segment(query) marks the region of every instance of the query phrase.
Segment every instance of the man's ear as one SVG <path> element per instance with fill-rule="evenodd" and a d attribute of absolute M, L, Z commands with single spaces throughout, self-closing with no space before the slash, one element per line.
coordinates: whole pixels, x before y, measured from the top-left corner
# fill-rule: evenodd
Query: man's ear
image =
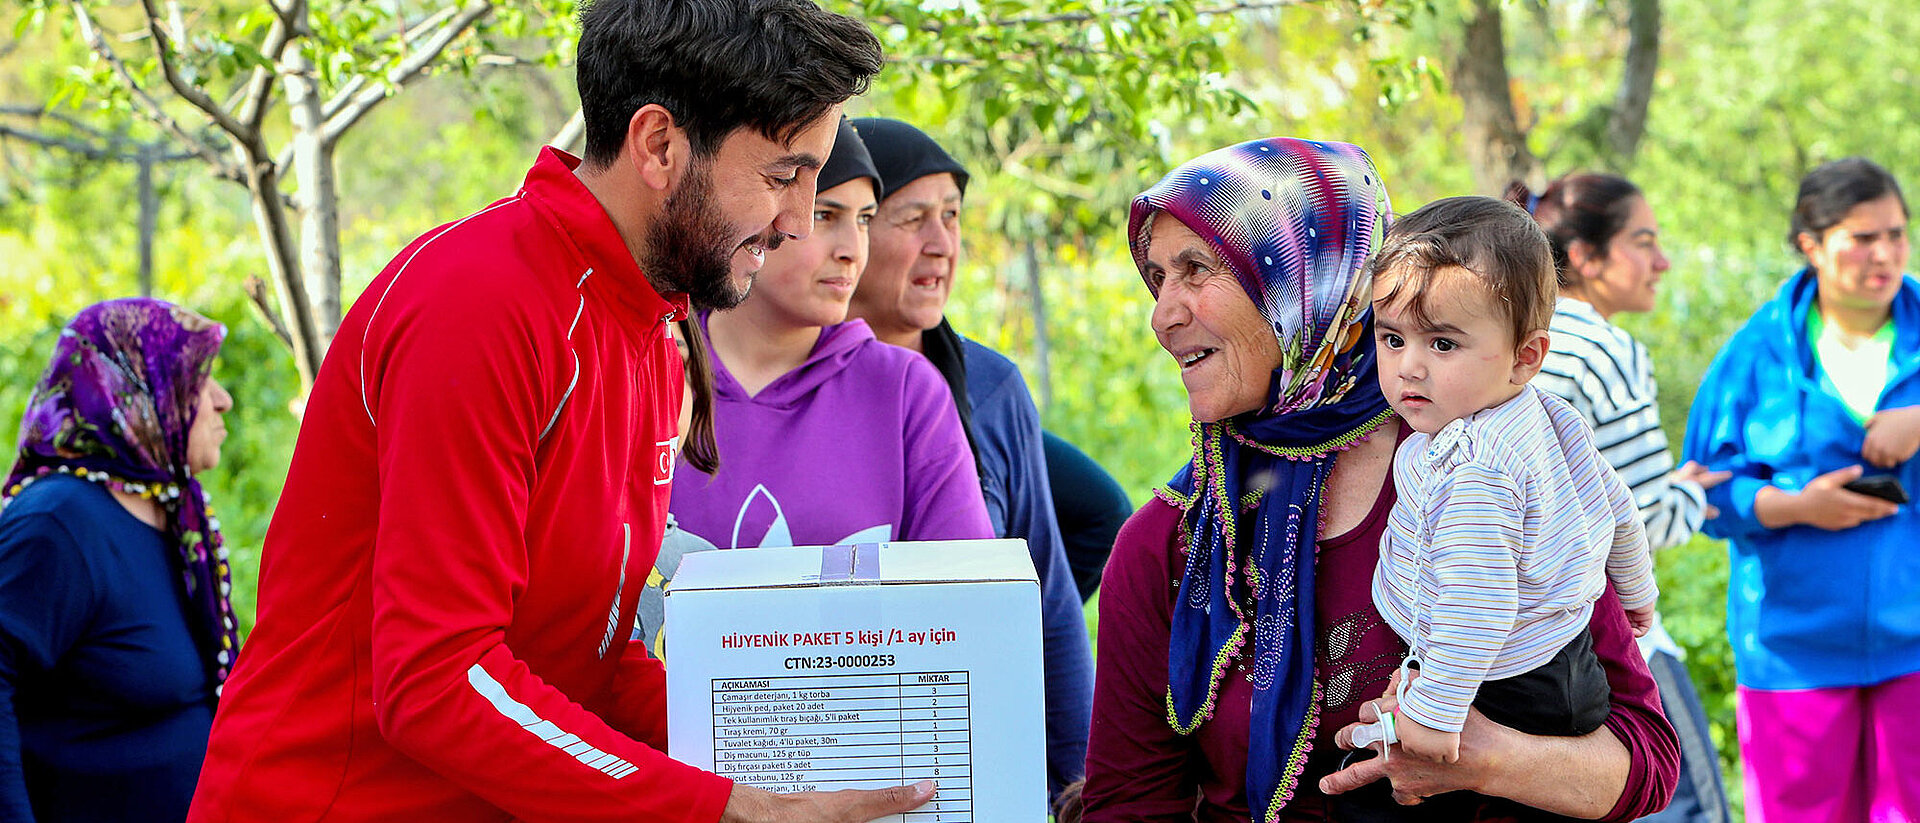
<path fill-rule="evenodd" d="M 1516 385 L 1523 385 L 1537 375 L 1543 365 L 1545 357 L 1550 347 L 1550 334 L 1545 330 L 1534 330 L 1517 346 L 1516 357 L 1511 382 Z"/>
<path fill-rule="evenodd" d="M 683 174 L 691 159 L 691 145 L 684 132 L 667 109 L 658 104 L 648 104 L 636 110 L 629 122 L 623 153 L 627 161 L 632 164 L 642 183 L 647 187 L 664 193 L 670 190 Z"/>

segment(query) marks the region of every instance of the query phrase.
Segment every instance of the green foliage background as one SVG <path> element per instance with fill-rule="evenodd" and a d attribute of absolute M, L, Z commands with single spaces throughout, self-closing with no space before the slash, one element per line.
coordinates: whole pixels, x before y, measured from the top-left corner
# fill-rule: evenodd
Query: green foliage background
<path fill-rule="evenodd" d="M 961 331 L 1011 355 L 1024 367 L 1050 427 L 1102 461 L 1139 503 L 1186 458 L 1187 422 L 1183 389 L 1146 327 L 1150 305 L 1120 237 L 1128 199 L 1181 159 L 1254 136 L 1289 134 L 1358 142 L 1372 153 L 1403 212 L 1471 186 L 1445 70 L 1458 43 L 1458 0 L 1269 4 L 1233 15 L 1205 15 L 1197 4 L 1019 0 L 921 5 L 883 0 L 830 0 L 830 6 L 867 16 L 898 59 L 852 111 L 900 117 L 927 127 L 976 171 L 965 215 L 967 252 L 950 314 Z M 1624 168 L 1648 193 L 1673 262 L 1657 312 L 1621 321 L 1654 352 L 1669 435 L 1677 443 L 1697 380 L 1726 336 L 1797 266 L 1782 238 L 1797 178 L 1815 163 L 1854 153 L 1871 156 L 1911 183 L 1920 167 L 1920 134 L 1906 125 L 1920 104 L 1919 18 L 1900 0 L 1719 0 L 1666 4 L 1660 74 L 1641 152 Z M 506 22 L 486 45 L 539 55 L 530 68 L 490 69 L 469 48 L 444 72 L 381 107 L 344 140 L 338 156 L 346 295 L 354 295 L 409 238 L 512 191 L 541 143 L 573 109 L 564 32 L 551 1 L 501 4 Z M 156 294 L 206 311 L 232 331 L 217 372 L 237 398 L 222 466 L 206 478 L 236 557 L 236 601 L 250 622 L 258 548 L 280 489 L 298 426 L 288 410 L 299 384 L 289 358 L 246 303 L 239 283 L 265 265 L 240 190 L 187 163 L 162 167 Z M 82 305 L 135 292 L 133 170 L 0 139 L 0 430 L 11 433 L 60 324 Z M 1513 89 L 1549 173 L 1606 165 L 1600 138 L 1626 42 L 1622 2 L 1516 3 L 1507 15 Z M 1704 692 L 1735 793 L 1731 658 L 1723 632 L 1725 548 L 1699 538 L 1657 557 L 1667 620 Z M 0 12 L 0 28 L 19 37 L 0 47 L 0 103 L 66 101 L 72 112 L 146 139 L 153 130 L 123 123 L 116 100 L 75 92 L 100 70 L 60 28 L 59 6 L 38 1 Z M 237 0 L 215 17 L 228 29 L 250 25 Z M 327 60 L 377 59 L 346 47 Z M 1036 278 L 1026 268 L 1029 242 L 1040 267 Z M 345 14 L 328 26 L 366 25 Z"/>

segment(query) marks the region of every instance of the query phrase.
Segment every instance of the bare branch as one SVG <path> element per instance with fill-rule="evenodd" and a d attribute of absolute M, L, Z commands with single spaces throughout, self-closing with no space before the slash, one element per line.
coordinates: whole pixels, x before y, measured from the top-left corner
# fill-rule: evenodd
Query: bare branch
<path fill-rule="evenodd" d="M 1136 17 L 1159 6 L 1150 4 L 1127 9 L 1098 12 L 1081 12 L 1005 18 L 983 22 L 984 27 L 1034 26 L 1061 23 L 1085 23 L 1100 19 L 1122 19 Z M 1323 3 L 1327 0 L 1243 0 L 1232 4 L 1195 10 L 1195 15 L 1206 16 L 1265 10 Z M 939 35 L 948 25 L 938 21 L 925 21 L 918 27 L 922 31 Z M 888 17 L 880 17 L 877 22 L 897 25 L 901 21 Z"/>
<path fill-rule="evenodd" d="M 431 36 L 434 32 L 433 27 L 443 23 L 459 11 L 459 7 L 447 6 L 419 21 L 402 25 L 402 35 L 409 48 Z M 323 119 L 330 120 L 338 115 L 354 102 L 369 81 L 366 74 L 351 77 L 325 104 L 323 110 Z M 281 167 L 286 167 L 293 160 L 293 152 L 290 146 L 279 155 L 276 162 Z"/>
<path fill-rule="evenodd" d="M 348 80 L 336 93 L 332 99 L 327 101 L 323 110 L 325 117 L 329 119 L 337 115 L 346 108 L 366 85 L 368 81 L 367 75 L 356 75 Z"/>
<path fill-rule="evenodd" d="M 113 139 L 110 135 L 74 116 L 40 105 L 0 104 L 0 115 L 20 116 L 35 119 L 51 119 L 95 139 L 104 140 Z"/>
<path fill-rule="evenodd" d="M 147 92 L 127 66 L 112 49 L 81 0 L 69 0 L 69 6 L 75 13 L 83 38 L 95 54 L 106 61 L 128 90 L 131 97 L 146 117 L 174 137 L 217 170 L 221 177 L 243 182 L 244 176 L 236 165 L 203 139 L 189 132 L 165 111 L 164 107 Z"/>
<path fill-rule="evenodd" d="M 255 67 L 245 87 L 239 104 L 231 109 L 254 132 L 260 132 L 272 99 L 273 83 L 279 72 L 263 67 Z M 284 10 L 279 2 L 269 1 L 276 16 L 262 44 L 261 55 L 277 66 L 299 30 L 299 17 L 305 14 L 305 0 L 292 0 Z"/>
<path fill-rule="evenodd" d="M 266 284 L 262 278 L 256 275 L 244 279 L 243 288 L 250 302 L 258 312 L 261 319 L 286 346 L 292 348 L 292 337 L 273 308 L 267 294 Z"/>
<path fill-rule="evenodd" d="M 456 13 L 418 44 L 414 52 L 386 73 L 383 85 L 361 90 L 336 114 L 328 118 L 324 129 L 326 141 L 335 141 L 377 105 L 389 97 L 391 89 L 401 88 L 419 77 L 452 43 L 492 10 L 492 4 L 486 0 L 468 0 Z"/>
<path fill-rule="evenodd" d="M 199 88 L 186 81 L 175 64 L 172 40 L 166 32 L 153 0 L 141 0 L 154 50 L 165 78 L 175 93 L 200 110 L 238 142 L 252 143 L 258 132 L 250 132 L 226 110 Z"/>
<path fill-rule="evenodd" d="M 584 134 L 584 120 L 583 113 L 580 109 L 576 109 L 563 126 L 545 143 L 561 150 L 576 153 L 574 146 Z"/>
<path fill-rule="evenodd" d="M 278 20 L 290 30 L 300 30 L 302 13 L 306 10 L 306 0 L 288 0 L 284 4 L 278 0 L 268 0 L 269 6 L 275 14 Z"/>
<path fill-rule="evenodd" d="M 13 138 L 47 148 L 60 149 L 90 159 L 105 159 L 111 156 L 106 148 L 68 138 L 63 138 L 0 124 L 0 139 Z"/>
<path fill-rule="evenodd" d="M 401 31 L 405 48 L 410 50 L 433 34 L 434 27 L 444 23 L 460 10 L 457 6 L 448 6 L 416 22 L 402 24 Z M 353 103 L 369 81 L 368 74 L 354 75 L 324 104 L 323 117 L 329 121 Z M 291 161 L 291 151 L 282 154 L 280 162 L 282 166 Z"/>
<path fill-rule="evenodd" d="M 175 42 L 184 41 L 187 37 L 183 14 L 178 0 L 168 0 L 167 4 L 168 20 L 170 34 Z"/>
<path fill-rule="evenodd" d="M 458 6 L 448 6 L 440 9 L 420 20 L 409 23 L 403 21 L 401 25 L 401 34 L 409 44 L 416 42 L 431 34 L 433 30 L 446 22 L 462 9 Z"/>
<path fill-rule="evenodd" d="M 160 144 L 139 144 L 123 139 L 103 136 L 105 143 L 91 142 L 0 124 L 0 138 L 13 138 L 46 148 L 60 149 L 89 159 L 127 161 L 140 159 Z M 194 153 L 182 151 L 176 151 L 150 155 L 153 162 L 168 163 L 198 158 Z"/>
<path fill-rule="evenodd" d="M 487 68 L 518 68 L 522 67 L 547 68 L 548 64 L 540 57 L 525 57 L 520 55 L 495 53 L 483 55 L 476 58 L 476 65 Z M 574 59 L 563 59 L 555 63 L 554 67 L 565 68 L 570 68 L 574 66 Z"/>

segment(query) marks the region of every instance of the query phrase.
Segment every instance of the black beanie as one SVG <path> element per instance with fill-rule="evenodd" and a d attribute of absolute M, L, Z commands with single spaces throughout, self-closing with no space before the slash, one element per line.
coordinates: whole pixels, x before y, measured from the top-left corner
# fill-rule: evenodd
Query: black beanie
<path fill-rule="evenodd" d="M 921 177 L 939 173 L 951 173 L 957 186 L 963 194 L 969 179 L 967 170 L 924 132 L 901 121 L 884 118 L 859 118 L 851 121 L 859 133 L 878 173 L 880 185 L 879 200 L 884 202 L 890 195 Z"/>
<path fill-rule="evenodd" d="M 822 192 L 852 180 L 864 177 L 873 181 L 878 201 L 883 182 L 862 139 L 850 121 L 843 117 L 839 122 L 837 135 L 833 150 L 819 172 L 816 191 Z"/>

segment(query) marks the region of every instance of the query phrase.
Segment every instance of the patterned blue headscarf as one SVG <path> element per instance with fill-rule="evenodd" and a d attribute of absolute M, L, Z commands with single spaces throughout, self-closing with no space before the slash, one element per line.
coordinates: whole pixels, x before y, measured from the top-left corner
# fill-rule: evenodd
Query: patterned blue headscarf
<path fill-rule="evenodd" d="M 1159 494 L 1184 512 L 1182 526 L 1188 557 L 1172 619 L 1169 656 L 1168 721 L 1184 735 L 1211 719 L 1225 671 L 1252 635 L 1253 698 L 1246 784 L 1253 819 L 1271 823 L 1294 794 L 1316 729 L 1319 685 L 1314 676 L 1314 560 L 1323 490 L 1336 456 L 1392 418 L 1375 376 L 1367 262 L 1392 210 L 1384 187 L 1364 150 L 1348 144 L 1271 137 L 1212 152 L 1183 165 L 1133 201 L 1129 229 L 1131 251 L 1144 276 L 1153 218 L 1164 212 L 1203 238 L 1227 263 L 1278 339 L 1282 353 L 1262 408 L 1229 420 L 1193 424 L 1193 458 Z M 1239 528 L 1248 515 L 1253 528 Z"/>

